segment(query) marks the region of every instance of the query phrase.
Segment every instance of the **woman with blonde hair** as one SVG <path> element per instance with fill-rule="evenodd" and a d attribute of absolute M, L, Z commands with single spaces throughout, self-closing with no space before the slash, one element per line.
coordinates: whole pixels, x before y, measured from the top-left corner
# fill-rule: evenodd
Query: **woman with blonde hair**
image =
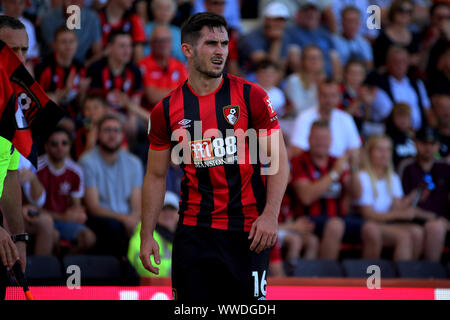
<path fill-rule="evenodd" d="M 392 143 L 390 138 L 384 135 L 377 135 L 369 138 L 366 143 L 365 150 L 363 168 L 359 175 L 362 190 L 360 198 L 357 203 L 364 218 L 379 223 L 381 232 L 380 236 L 384 247 L 391 247 L 394 249 L 393 260 L 411 260 L 419 258 L 423 250 L 424 232 L 423 227 L 411 222 L 415 217 L 420 215 L 420 210 L 410 204 L 413 202 L 414 194 L 404 197 L 401 182 L 398 175 L 393 171 L 392 156 Z M 380 253 L 382 248 L 378 248 Z"/>
<path fill-rule="evenodd" d="M 326 76 L 325 72 L 323 52 L 317 45 L 308 45 L 303 50 L 301 54 L 300 66 L 297 72 L 292 74 L 288 77 L 285 90 L 291 109 L 288 115 L 296 116 L 301 112 L 307 109 L 318 105 L 317 92 L 317 86 Z"/>

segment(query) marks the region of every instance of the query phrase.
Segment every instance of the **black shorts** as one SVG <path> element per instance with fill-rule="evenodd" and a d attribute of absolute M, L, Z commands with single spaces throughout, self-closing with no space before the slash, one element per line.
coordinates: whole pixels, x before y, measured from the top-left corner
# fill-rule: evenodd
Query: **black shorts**
<path fill-rule="evenodd" d="M 201 227 L 195 227 L 183 225 L 179 225 L 174 238 L 172 258 L 172 283 L 174 299 L 181 301 L 197 302 L 220 301 L 240 301 L 265 300 L 267 284 L 267 274 L 269 262 L 269 248 L 258 254 L 249 250 L 251 242 L 248 238 L 249 233 L 245 232 L 223 230 Z"/>

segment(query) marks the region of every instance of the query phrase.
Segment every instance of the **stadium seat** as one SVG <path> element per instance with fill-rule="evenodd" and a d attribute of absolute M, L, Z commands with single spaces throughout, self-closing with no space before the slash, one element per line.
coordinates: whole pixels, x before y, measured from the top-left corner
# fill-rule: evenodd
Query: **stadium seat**
<path fill-rule="evenodd" d="M 342 277 L 343 273 L 341 267 L 337 262 L 329 260 L 305 260 L 299 259 L 296 268 L 294 272 L 294 277 Z"/>
<path fill-rule="evenodd" d="M 27 259 L 26 277 L 27 277 L 29 285 L 61 285 L 65 283 L 65 281 L 61 264 L 57 258 L 53 256 L 28 256 Z"/>
<path fill-rule="evenodd" d="M 447 277 L 445 269 L 441 264 L 437 262 L 425 261 L 400 261 L 396 263 L 399 276 L 402 278 L 411 278 L 434 279 L 442 279 Z"/>
<path fill-rule="evenodd" d="M 121 281 L 121 269 L 120 262 L 116 257 L 112 256 L 88 255 L 68 255 L 63 258 L 64 269 L 66 269 L 71 265 L 75 265 L 80 267 L 81 277 L 81 285 L 118 285 Z"/>
<path fill-rule="evenodd" d="M 383 278 L 393 278 L 397 277 L 395 266 L 392 262 L 385 260 L 375 260 L 353 259 L 349 259 L 348 260 L 344 260 L 341 264 L 344 271 L 345 277 L 358 278 L 366 278 L 374 272 L 367 273 L 367 268 L 372 265 L 380 266 L 380 276 Z"/>

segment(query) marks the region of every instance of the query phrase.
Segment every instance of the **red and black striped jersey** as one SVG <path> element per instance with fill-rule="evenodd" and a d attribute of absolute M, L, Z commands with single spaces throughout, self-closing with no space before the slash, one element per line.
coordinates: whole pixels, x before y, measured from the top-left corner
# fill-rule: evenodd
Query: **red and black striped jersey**
<path fill-rule="evenodd" d="M 266 178 L 261 173 L 261 164 L 253 148 L 257 147 L 257 136 L 270 135 L 273 130 L 280 130 L 276 114 L 266 92 L 259 86 L 225 72 L 220 86 L 211 94 L 200 96 L 194 92 L 187 81 L 172 92 L 156 105 L 151 114 L 151 128 L 149 133 L 150 149 L 157 150 L 171 148 L 172 154 L 180 154 L 184 160 L 179 164 L 184 172 L 181 184 L 180 223 L 187 225 L 209 227 L 217 229 L 249 231 L 253 222 L 263 211 L 266 199 Z M 255 132 L 254 139 L 247 134 L 252 130 Z"/>
<path fill-rule="evenodd" d="M 343 191 L 343 181 L 348 172 L 345 172 L 340 178 L 340 179 L 332 184 L 327 192 L 321 196 L 318 200 L 314 201 L 311 205 L 307 206 L 300 203 L 300 210 L 296 210 L 296 215 L 308 215 L 312 217 L 322 216 L 321 215 L 330 217 L 341 216 L 345 214 L 344 210 Z M 315 182 L 331 171 L 337 159 L 330 156 L 328 159 L 328 163 L 323 167 L 316 166 L 311 159 L 309 152 L 303 152 L 302 154 L 292 160 L 292 183 L 304 179 L 311 182 Z"/>
<path fill-rule="evenodd" d="M 133 44 L 143 43 L 146 42 L 146 38 L 144 28 L 142 22 L 140 18 L 137 14 L 127 11 L 123 16 L 119 23 L 112 25 L 108 22 L 106 15 L 105 8 L 103 8 L 98 14 L 101 25 L 102 31 L 102 44 L 105 46 L 107 43 L 109 35 L 112 31 L 122 31 L 130 34 L 132 38 Z"/>
<path fill-rule="evenodd" d="M 142 96 L 142 76 L 139 68 L 132 62 L 128 63 L 125 67 L 122 73 L 118 75 L 114 75 L 108 63 L 108 58 L 102 58 L 91 65 L 87 71 L 87 77 L 92 79 L 90 85 L 88 92 L 91 93 L 96 93 L 102 95 L 108 104 L 114 108 L 114 109 L 121 110 L 122 106 L 115 100 L 114 91 L 125 92 L 129 97 L 138 96 Z"/>
<path fill-rule="evenodd" d="M 58 64 L 54 55 L 52 55 L 36 66 L 35 71 L 35 77 L 41 86 L 47 93 L 54 92 L 58 89 L 64 89 L 67 85 L 68 81 L 72 81 L 71 90 L 68 92 L 64 101 L 59 101 L 59 103 L 66 106 L 71 117 L 75 118 L 78 111 L 78 107 L 74 102 L 74 101 L 78 94 L 80 89 L 80 83 L 86 76 L 86 70 L 83 64 L 79 63 L 77 60 L 73 60 L 72 64 L 68 67 L 64 67 Z"/>
<path fill-rule="evenodd" d="M 73 81 L 72 90 L 75 92 L 69 95 L 72 96 L 77 94 L 80 87 L 80 80 L 86 77 L 86 70 L 83 64 L 79 63 L 77 60 L 73 60 L 72 64 L 68 67 L 64 67 L 58 64 L 54 55 L 52 56 L 46 59 L 41 63 L 36 66 L 35 73 L 35 77 L 43 89 L 47 92 L 53 92 L 57 89 L 61 89 L 65 87 L 67 83 L 69 76 L 73 77 Z"/>

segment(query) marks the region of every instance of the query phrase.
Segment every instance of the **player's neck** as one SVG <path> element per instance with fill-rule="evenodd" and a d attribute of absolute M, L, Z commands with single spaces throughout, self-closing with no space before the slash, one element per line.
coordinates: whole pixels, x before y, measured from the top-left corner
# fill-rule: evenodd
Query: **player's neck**
<path fill-rule="evenodd" d="M 222 75 L 218 78 L 211 78 L 204 75 L 198 72 L 190 72 L 188 78 L 188 82 L 195 94 L 200 95 L 207 95 L 215 91 L 220 85 L 224 76 Z"/>

